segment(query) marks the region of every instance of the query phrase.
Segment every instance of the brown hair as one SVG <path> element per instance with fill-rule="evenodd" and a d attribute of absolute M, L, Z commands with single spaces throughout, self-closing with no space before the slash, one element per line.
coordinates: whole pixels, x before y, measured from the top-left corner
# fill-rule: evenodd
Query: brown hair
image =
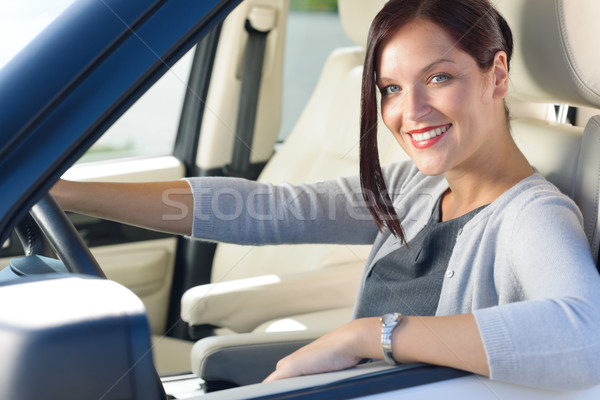
<path fill-rule="evenodd" d="M 402 26 L 417 18 L 425 19 L 435 23 L 447 32 L 456 42 L 458 47 L 473 57 L 481 70 L 486 72 L 493 66 L 495 54 L 501 50 L 506 52 L 508 64 L 512 54 L 512 34 L 506 21 L 487 0 L 390 0 L 377 15 L 371 25 L 368 37 L 362 81 L 361 99 L 360 146 L 360 171 L 362 194 L 379 230 L 387 228 L 404 243 L 406 240 L 400 223 L 400 219 L 393 206 L 383 176 L 378 155 L 377 134 L 378 112 L 376 90 L 377 59 L 381 49 Z"/>

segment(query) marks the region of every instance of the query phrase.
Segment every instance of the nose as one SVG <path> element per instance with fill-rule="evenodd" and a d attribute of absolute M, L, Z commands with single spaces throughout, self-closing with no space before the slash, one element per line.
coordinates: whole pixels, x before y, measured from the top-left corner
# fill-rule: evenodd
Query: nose
<path fill-rule="evenodd" d="M 400 102 L 399 106 L 402 112 L 403 118 L 412 121 L 418 121 L 428 115 L 431 110 L 431 108 L 427 93 L 420 85 L 414 85 L 405 92 L 403 97 Z"/>

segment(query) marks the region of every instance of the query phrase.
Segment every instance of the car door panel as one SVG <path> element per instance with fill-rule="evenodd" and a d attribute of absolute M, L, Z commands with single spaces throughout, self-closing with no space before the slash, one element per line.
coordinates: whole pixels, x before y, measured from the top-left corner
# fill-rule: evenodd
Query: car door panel
<path fill-rule="evenodd" d="M 101 233 L 108 229 L 102 227 L 108 222 L 97 219 L 81 216 L 73 216 L 74 223 L 90 247 L 99 264 L 109 278 L 127 287 L 140 297 L 147 309 L 152 333 L 162 335 L 165 331 L 177 244 L 177 237 L 110 222 L 109 232 Z M 181 179 L 185 174 L 185 169 L 182 163 L 173 156 L 158 156 L 76 165 L 63 176 L 68 179 L 92 181 L 108 181 L 131 182 L 171 180 Z M 102 234 L 95 237 L 97 231 Z"/>
<path fill-rule="evenodd" d="M 164 334 L 168 310 L 168 304 L 173 276 L 174 261 L 177 239 L 171 236 L 171 238 L 92 248 L 92 253 L 105 273 L 107 278 L 115 281 L 127 287 L 141 299 L 146 308 L 152 334 Z"/>

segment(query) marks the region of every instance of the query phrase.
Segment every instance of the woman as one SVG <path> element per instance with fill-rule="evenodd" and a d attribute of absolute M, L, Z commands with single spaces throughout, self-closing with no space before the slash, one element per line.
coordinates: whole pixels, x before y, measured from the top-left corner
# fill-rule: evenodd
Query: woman
<path fill-rule="evenodd" d="M 394 360 L 401 362 L 424 362 L 455 367 L 502 380 L 547 388 L 573 388 L 598 382 L 593 375 L 600 343 L 594 331 L 598 325 L 598 277 L 586 246 L 576 207 L 534 172 L 509 135 L 508 119 L 503 100 L 507 91 L 512 38 L 505 20 L 485 1 L 390 1 L 374 20 L 370 30 L 363 80 L 363 116 L 361 126 L 361 183 L 376 223 L 410 245 L 377 254 L 377 243 L 392 248 L 393 235 L 379 235 L 356 310 L 359 318 L 284 359 L 267 380 L 353 366 L 362 358 L 382 358 L 380 323 L 376 316 L 393 310 L 420 316 L 402 318 L 393 331 L 391 346 Z M 368 157 L 376 152 L 375 84 L 380 91 L 382 119 L 420 171 L 404 166 L 382 174 L 376 159 Z M 379 301 L 388 288 L 398 288 L 392 293 L 411 292 L 420 302 L 401 297 Z M 415 260 L 421 271 L 395 272 L 396 261 Z M 578 372 L 555 369 L 565 363 L 581 365 Z M 576 276 L 582 288 L 558 283 Z M 404 187 L 390 199 L 381 189 Z M 587 315 L 574 324 L 572 317 L 581 311 Z M 431 308 L 426 297 L 438 295 Z M 409 275 L 423 283 L 406 282 Z M 396 215 L 398 209 L 407 210 L 406 215 Z M 438 271 L 422 272 L 438 266 Z M 426 195 L 435 201 L 425 202 Z"/>
<path fill-rule="evenodd" d="M 338 243 L 374 243 L 357 300 L 356 319 L 283 359 L 266 381 L 351 367 L 363 359 L 385 359 L 389 362 L 423 362 L 463 369 L 500 380 L 544 388 L 577 389 L 600 383 L 600 309 L 600 281 L 581 226 L 581 216 L 575 204 L 533 170 L 510 136 L 505 100 L 513 38 L 505 21 L 486 0 L 393 0 L 387 3 L 371 25 L 364 68 L 361 131 L 361 176 L 309 185 L 265 185 L 234 179 L 219 178 L 136 185 L 58 183 L 53 192 L 65 208 L 158 229 L 210 239 L 256 244 L 317 242 Z M 377 89 L 380 93 L 381 114 L 384 122 L 413 161 L 387 166 L 382 172 L 377 157 Z M 247 211 L 235 220 L 220 219 L 211 203 L 213 194 L 225 186 L 237 192 L 261 215 L 277 215 L 256 221 Z M 336 208 L 336 220 L 328 218 L 327 207 L 333 200 L 351 203 L 359 186 L 375 223 L 355 217 Z M 181 218 L 163 218 L 174 209 L 194 209 L 194 213 L 181 213 Z M 220 202 L 220 211 L 237 206 L 232 202 Z"/>

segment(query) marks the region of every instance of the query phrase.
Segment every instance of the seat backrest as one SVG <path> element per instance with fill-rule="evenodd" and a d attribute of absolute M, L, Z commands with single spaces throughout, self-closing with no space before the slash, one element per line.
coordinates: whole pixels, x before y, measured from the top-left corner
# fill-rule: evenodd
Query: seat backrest
<path fill-rule="evenodd" d="M 386 1 L 340 0 L 338 3 L 341 21 L 345 32 L 355 42 L 356 46 L 335 49 L 327 59 L 315 89 L 297 122 L 285 142 L 269 162 L 259 177 L 259 181 L 275 183 L 287 182 L 292 183 L 313 182 L 321 180 L 358 174 L 360 96 L 361 74 L 369 23 Z M 213 264 L 212 281 L 230 280 L 266 274 L 279 274 L 299 272 L 343 264 L 355 266 L 356 273 L 360 274 L 371 246 L 298 245 L 262 246 L 250 250 L 246 247 L 219 243 Z M 385 159 L 399 159 L 406 157 L 398 146 L 383 145 L 381 149 L 386 149 Z M 394 141 L 391 134 L 381 136 L 387 141 Z M 382 124 L 381 129 L 386 129 Z"/>
<path fill-rule="evenodd" d="M 600 53 L 594 51 L 596 38 L 600 36 L 600 26 L 597 22 L 600 12 L 600 3 L 596 0 L 579 0 L 575 2 L 568 0 L 512 0 L 498 2 L 497 7 L 507 20 L 513 32 L 515 48 L 510 73 L 510 97 L 526 103 L 558 104 L 585 108 L 580 117 L 588 118 L 592 110 L 600 107 Z M 531 115 L 516 115 L 511 124 L 515 140 L 530 162 L 563 192 L 571 196 L 582 210 L 586 232 L 595 258 L 597 261 L 600 242 L 598 222 L 598 212 L 600 192 L 600 117 L 590 117 L 589 122 L 579 120 L 576 125 L 537 118 Z"/>

